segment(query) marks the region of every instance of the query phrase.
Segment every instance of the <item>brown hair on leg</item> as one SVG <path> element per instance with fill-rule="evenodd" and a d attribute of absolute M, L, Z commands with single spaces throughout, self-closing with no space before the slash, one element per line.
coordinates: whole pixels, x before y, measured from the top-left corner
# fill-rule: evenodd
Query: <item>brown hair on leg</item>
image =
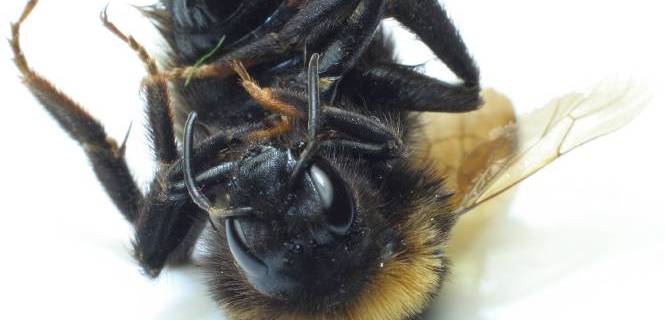
<path fill-rule="evenodd" d="M 116 25 L 109 21 L 107 13 L 105 8 L 100 15 L 102 22 L 107 29 L 124 42 L 136 53 L 144 65 L 149 75 L 142 83 L 144 93 L 148 107 L 146 111 L 148 115 L 151 140 L 154 144 L 153 149 L 156 153 L 156 157 L 159 162 L 165 165 L 177 160 L 178 156 L 177 147 L 175 143 L 175 136 L 173 128 L 173 117 L 171 107 L 171 101 L 169 92 L 167 79 L 161 75 L 156 62 L 148 53 L 146 49 L 131 36 L 127 36 L 118 29 Z"/>
<path fill-rule="evenodd" d="M 270 88 L 263 88 L 259 86 L 255 80 L 251 77 L 246 69 L 240 61 L 231 61 L 231 67 L 239 76 L 241 80 L 241 84 L 250 96 L 254 100 L 262 107 L 267 110 L 282 115 L 289 117 L 301 118 L 304 117 L 304 113 L 295 107 L 276 98 L 273 92 Z"/>
<path fill-rule="evenodd" d="M 291 129 L 291 122 L 287 119 L 283 119 L 278 122 L 272 127 L 261 130 L 259 130 L 249 133 L 245 139 L 247 141 L 254 141 L 268 139 L 273 138 L 286 133 Z"/>

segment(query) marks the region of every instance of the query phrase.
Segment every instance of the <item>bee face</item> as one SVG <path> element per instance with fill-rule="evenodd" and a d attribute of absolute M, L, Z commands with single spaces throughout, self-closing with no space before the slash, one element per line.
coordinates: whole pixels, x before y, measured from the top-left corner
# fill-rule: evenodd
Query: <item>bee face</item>
<path fill-rule="evenodd" d="M 359 190 L 377 190 L 375 182 L 359 174 L 358 167 L 340 165 L 341 160 L 322 156 L 315 157 L 309 167 L 294 181 L 290 179 L 297 162 L 293 150 L 264 146 L 254 148 L 236 164 L 235 172 L 216 197 L 226 199 L 227 206 L 235 208 L 251 208 L 251 214 L 220 221 L 224 226 L 218 234 L 213 234 L 209 241 L 221 255 L 211 257 L 213 264 L 210 270 L 229 270 L 229 279 L 218 281 L 225 284 L 240 283 L 246 294 L 259 295 L 266 299 L 302 309 L 303 302 L 312 307 L 330 307 L 352 299 L 362 288 L 368 274 L 394 253 L 394 232 L 385 213 L 378 204 L 376 193 Z M 224 287 L 221 294 L 237 295 L 238 286 L 232 288 Z"/>

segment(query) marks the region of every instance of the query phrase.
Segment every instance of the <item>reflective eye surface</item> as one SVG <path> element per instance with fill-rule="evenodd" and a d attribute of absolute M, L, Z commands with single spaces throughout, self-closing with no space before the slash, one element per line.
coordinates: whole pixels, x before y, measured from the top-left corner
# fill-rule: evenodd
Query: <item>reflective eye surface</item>
<path fill-rule="evenodd" d="M 328 229 L 335 234 L 342 235 L 346 234 L 352 225 L 354 218 L 354 214 L 352 202 L 348 189 L 344 180 L 329 166 L 322 163 L 313 165 L 310 169 L 310 175 L 320 197 L 326 220 Z"/>
<path fill-rule="evenodd" d="M 321 198 L 323 206 L 326 210 L 331 208 L 334 198 L 334 192 L 332 182 L 325 173 L 318 166 L 314 165 L 310 170 L 311 177 Z"/>
<path fill-rule="evenodd" d="M 225 225 L 228 245 L 231 252 L 234 258 L 246 274 L 250 277 L 259 278 L 265 276 L 267 273 L 267 267 L 264 263 L 251 253 L 247 247 L 245 237 L 239 221 L 235 218 L 226 219 Z"/>

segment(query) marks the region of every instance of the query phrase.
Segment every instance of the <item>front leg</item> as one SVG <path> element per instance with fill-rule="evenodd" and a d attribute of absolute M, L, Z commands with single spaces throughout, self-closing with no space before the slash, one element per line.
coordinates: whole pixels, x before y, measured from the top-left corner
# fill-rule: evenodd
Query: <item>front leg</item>
<path fill-rule="evenodd" d="M 58 90 L 54 85 L 31 69 L 24 55 L 20 45 L 20 35 L 21 25 L 27 18 L 36 5 L 38 1 L 33 0 L 28 2 L 18 22 L 12 25 L 12 37 L 10 42 L 14 55 L 14 61 L 20 73 L 25 84 L 37 99 L 67 133 L 81 145 L 91 162 L 94 171 L 107 193 L 126 219 L 132 222 L 136 220 L 143 197 L 130 172 L 124 158 L 124 143 L 120 146 L 113 138 L 108 137 L 102 125 L 71 98 Z"/>
<path fill-rule="evenodd" d="M 186 192 L 172 192 L 167 190 L 168 186 L 155 179 L 152 184 L 144 202 L 138 219 L 135 224 L 135 236 L 133 245 L 136 258 L 146 274 L 156 278 L 167 263 L 180 264 L 188 260 L 195 243 L 205 224 L 205 214 L 194 205 Z"/>
<path fill-rule="evenodd" d="M 130 46 L 137 54 L 143 63 L 149 75 L 142 85 L 147 105 L 146 111 L 148 121 L 149 137 L 160 169 L 151 185 L 135 224 L 135 237 L 134 244 L 135 256 L 148 276 L 157 277 L 166 263 L 180 264 L 188 260 L 196 242 L 205 225 L 206 213 L 198 208 L 191 200 L 187 192 L 174 190 L 172 186 L 178 184 L 177 179 L 182 176 L 181 164 L 177 162 L 179 155 L 175 140 L 167 80 L 159 75 L 159 70 L 155 61 L 135 39 L 120 32 L 118 28 L 108 20 L 104 11 L 101 16 L 104 24 L 111 32 Z M 208 148 L 209 152 L 217 148 Z"/>
<path fill-rule="evenodd" d="M 170 194 L 164 190 L 163 180 L 159 174 L 153 183 L 147 197 L 141 193 L 131 174 L 124 157 L 124 143 L 119 145 L 113 138 L 108 137 L 102 125 L 71 98 L 57 90 L 55 86 L 31 69 L 21 49 L 20 42 L 20 27 L 37 4 L 38 0 L 31 0 L 26 6 L 18 22 L 12 25 L 12 38 L 10 42 L 14 55 L 14 60 L 27 87 L 66 132 L 81 145 L 90 160 L 96 176 L 124 217 L 134 225 L 136 230 L 136 255 L 143 268 L 151 275 L 157 275 L 169 257 L 180 248 L 189 235 L 196 235 L 197 225 L 194 218 L 199 211 L 191 202 L 186 193 Z M 161 163 L 170 164 L 176 160 L 178 155 L 172 132 L 166 87 L 160 82 L 146 82 L 147 111 L 151 136 L 157 160 Z M 149 237 L 160 241 L 146 241 Z"/>
<path fill-rule="evenodd" d="M 179 160 L 160 172 L 152 184 L 136 225 L 135 251 L 136 257 L 147 274 L 156 277 L 167 262 L 178 263 L 188 259 L 194 244 L 205 224 L 211 217 L 218 218 L 216 210 L 210 210 L 212 204 L 203 205 L 199 200 L 205 197 L 199 192 L 192 193 L 191 185 L 198 183 L 206 185 L 214 185 L 227 179 L 234 166 L 233 162 L 221 163 L 203 172 L 193 180 L 192 175 L 194 161 L 198 169 L 220 150 L 258 139 L 268 139 L 283 132 L 288 129 L 288 122 L 279 122 L 274 127 L 256 130 L 253 125 L 241 126 L 220 132 L 200 141 L 193 147 L 193 127 L 196 113 L 192 112 L 188 118 L 185 130 L 183 160 Z M 190 187 L 186 186 L 189 181 Z"/>

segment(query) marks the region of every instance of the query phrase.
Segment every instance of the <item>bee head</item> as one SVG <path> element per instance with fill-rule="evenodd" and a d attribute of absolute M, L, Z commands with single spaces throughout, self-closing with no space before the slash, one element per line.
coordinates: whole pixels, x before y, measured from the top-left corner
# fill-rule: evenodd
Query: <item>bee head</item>
<path fill-rule="evenodd" d="M 225 206 L 233 208 L 251 208 L 251 214 L 226 219 L 224 232 L 229 251 L 252 287 L 264 295 L 280 299 L 296 299 L 303 295 L 328 296 L 339 288 L 345 276 L 336 265 L 351 266 L 348 256 L 339 253 L 350 251 L 358 237 L 350 231 L 356 217 L 354 197 L 347 184 L 337 171 L 323 159 L 314 160 L 295 181 L 291 179 L 297 163 L 290 150 L 282 150 L 272 147 L 261 147 L 239 162 L 235 174 L 227 186 L 228 202 Z"/>
<path fill-rule="evenodd" d="M 390 165 L 386 162 L 359 158 L 357 154 L 332 150 L 323 151 L 317 147 L 318 107 L 318 77 L 311 61 L 308 80 L 309 102 L 307 134 L 300 143 L 286 144 L 281 142 L 242 144 L 234 154 L 236 160 L 218 165 L 194 177 L 192 170 L 192 129 L 196 113 L 191 113 L 185 125 L 183 164 L 185 184 L 193 201 L 208 214 L 215 231 L 208 240 L 209 252 L 206 261 L 206 269 L 210 274 L 212 293 L 238 319 L 310 318 L 314 315 L 327 314 L 333 318 L 348 317 L 360 318 L 369 310 L 380 315 L 411 315 L 422 310 L 438 287 L 445 269 L 440 245 L 450 225 L 450 219 L 441 219 L 439 213 L 445 211 L 445 201 L 432 195 L 441 188 L 440 181 L 424 179 L 420 169 L 414 170 L 402 158 Z M 203 184 L 205 193 L 197 188 Z M 212 183 L 214 177 L 224 177 Z M 286 140 L 295 141 L 292 135 Z"/>
<path fill-rule="evenodd" d="M 325 156 L 313 156 L 305 162 L 302 155 L 291 149 L 267 145 L 257 145 L 245 151 L 242 157 L 226 168 L 225 181 L 205 189 L 205 194 L 194 185 L 188 186 L 193 199 L 208 212 L 216 231 L 210 242 L 224 258 L 218 259 L 216 268 L 241 279 L 245 289 L 275 301 L 329 306 L 346 300 L 360 289 L 370 261 L 376 261 L 383 251 L 390 250 L 374 238 L 377 229 L 369 228 L 368 223 L 378 227 L 382 222 L 372 223 L 372 215 L 366 215 L 363 208 L 372 201 L 360 203 L 358 188 L 352 172 Z M 196 183 L 192 176 L 190 164 L 185 164 L 186 179 Z M 186 131 L 191 133 L 191 122 Z M 186 138 L 186 149 L 190 149 Z"/>

